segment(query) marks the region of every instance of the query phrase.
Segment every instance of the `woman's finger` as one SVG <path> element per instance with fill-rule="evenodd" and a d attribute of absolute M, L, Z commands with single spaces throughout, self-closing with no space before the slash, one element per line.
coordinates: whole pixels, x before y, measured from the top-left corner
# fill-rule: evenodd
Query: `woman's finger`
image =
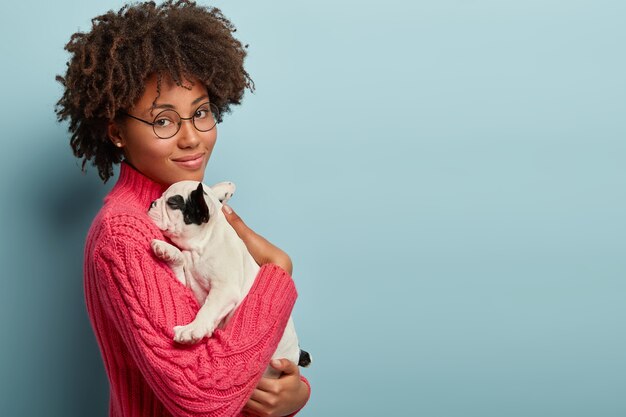
<path fill-rule="evenodd" d="M 223 204 L 222 209 L 227 220 L 247 247 L 248 250 L 258 264 L 261 265 L 268 262 L 267 249 L 263 250 L 271 245 L 268 241 L 261 236 L 257 234 L 245 224 L 241 218 L 234 211 L 230 206 Z"/>
<path fill-rule="evenodd" d="M 280 359 L 274 359 L 269 363 L 273 368 L 285 374 L 293 374 L 299 372 L 298 365 L 291 361 L 285 358 Z"/>
<path fill-rule="evenodd" d="M 288 255 L 283 251 L 258 234 L 248 227 L 232 208 L 226 204 L 223 203 L 222 210 L 227 220 L 239 236 L 254 259 L 259 266 L 268 263 L 273 263 L 281 267 L 291 275 L 293 270 L 293 265 Z"/>
<path fill-rule="evenodd" d="M 262 377 L 257 384 L 256 389 L 257 390 L 269 393 L 275 395 L 279 393 L 281 388 L 279 380 L 275 378 Z"/>
<path fill-rule="evenodd" d="M 231 207 L 226 204 L 222 204 L 222 210 L 227 220 L 233 228 L 237 233 L 240 238 L 245 241 L 250 238 L 250 234 L 255 234 L 232 209 Z"/>
<path fill-rule="evenodd" d="M 267 392 L 257 387 L 253 392 L 250 399 L 261 405 L 265 407 L 272 406 L 276 400 L 277 396 L 273 393 Z"/>
<path fill-rule="evenodd" d="M 257 401 L 253 399 L 249 399 L 244 407 L 244 411 L 251 414 L 259 416 L 266 414 L 266 410 L 264 406 L 260 403 Z"/>

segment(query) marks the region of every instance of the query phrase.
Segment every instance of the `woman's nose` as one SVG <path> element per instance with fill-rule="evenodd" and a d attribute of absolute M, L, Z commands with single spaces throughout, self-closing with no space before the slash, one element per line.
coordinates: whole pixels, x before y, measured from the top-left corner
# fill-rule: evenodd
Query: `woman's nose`
<path fill-rule="evenodd" d="M 196 147 L 200 140 L 199 135 L 200 132 L 196 129 L 191 120 L 181 120 L 181 124 L 180 129 L 178 133 L 178 144 L 180 148 Z"/>

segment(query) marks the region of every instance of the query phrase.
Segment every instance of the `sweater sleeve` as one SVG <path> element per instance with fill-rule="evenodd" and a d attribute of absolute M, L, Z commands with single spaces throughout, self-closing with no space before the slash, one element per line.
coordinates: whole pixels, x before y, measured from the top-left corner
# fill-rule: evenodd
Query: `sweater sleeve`
<path fill-rule="evenodd" d="M 289 274 L 277 265 L 267 264 L 262 266 L 251 289 L 225 328 L 216 330 L 212 336 L 192 345 L 179 345 L 173 341 L 173 326 L 191 323 L 199 307 L 191 292 L 175 278 L 169 267 L 153 255 L 150 246 L 149 224 L 128 226 L 127 222 L 123 227 L 109 228 L 111 239 L 94 252 L 98 294 L 108 315 L 149 385 L 169 411 L 176 416 L 234 416 L 240 412 L 261 376 L 281 338 L 297 296 L 294 284 Z"/>

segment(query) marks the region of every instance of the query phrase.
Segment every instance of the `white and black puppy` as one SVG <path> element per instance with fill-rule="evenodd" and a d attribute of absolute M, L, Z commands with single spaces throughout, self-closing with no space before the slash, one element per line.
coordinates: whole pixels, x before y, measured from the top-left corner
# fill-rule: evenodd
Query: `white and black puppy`
<path fill-rule="evenodd" d="M 166 261 L 180 281 L 192 290 L 201 307 L 193 321 L 187 325 L 174 327 L 174 340 L 179 343 L 195 343 L 204 337 L 210 337 L 216 328 L 226 323 L 236 308 L 243 300 L 251 287 L 260 268 L 222 212 L 222 204 L 234 195 L 235 185 L 231 182 L 222 182 L 210 187 L 196 181 L 181 181 L 170 186 L 161 197 L 151 204 L 148 215 L 163 232 L 176 246 L 157 239 L 152 241 L 152 248 L 156 256 Z M 308 353 L 300 350 L 293 322 L 290 317 L 287 326 L 273 358 L 286 358 L 302 366 L 308 366 L 310 359 Z M 279 377 L 276 371 L 269 366 L 265 376 Z"/>

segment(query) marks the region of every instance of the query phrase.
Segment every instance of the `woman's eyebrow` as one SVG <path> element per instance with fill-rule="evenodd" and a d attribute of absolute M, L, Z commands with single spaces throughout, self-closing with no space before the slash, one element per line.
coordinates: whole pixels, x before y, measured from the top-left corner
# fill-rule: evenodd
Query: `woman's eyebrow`
<path fill-rule="evenodd" d="M 150 113 L 155 109 L 176 109 L 174 108 L 176 107 L 171 104 L 163 103 L 162 104 L 158 104 L 153 106 L 149 109 L 148 109 Z M 193 101 L 191 102 L 191 106 L 193 106 L 199 103 L 204 99 L 208 99 L 208 95 L 204 94 Z"/>
<path fill-rule="evenodd" d="M 209 98 L 207 94 L 205 94 L 195 99 L 191 104 L 191 105 L 195 105 L 200 103 L 203 99 L 207 99 Z"/>

